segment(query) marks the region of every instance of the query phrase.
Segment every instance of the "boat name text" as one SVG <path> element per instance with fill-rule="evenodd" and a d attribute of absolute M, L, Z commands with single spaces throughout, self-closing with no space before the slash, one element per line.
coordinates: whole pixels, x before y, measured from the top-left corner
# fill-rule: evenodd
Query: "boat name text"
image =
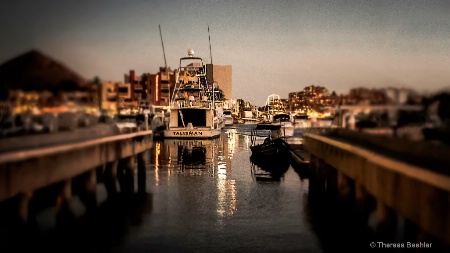
<path fill-rule="evenodd" d="M 194 131 L 175 131 L 173 134 L 176 136 L 201 136 L 203 133 L 202 132 Z"/>

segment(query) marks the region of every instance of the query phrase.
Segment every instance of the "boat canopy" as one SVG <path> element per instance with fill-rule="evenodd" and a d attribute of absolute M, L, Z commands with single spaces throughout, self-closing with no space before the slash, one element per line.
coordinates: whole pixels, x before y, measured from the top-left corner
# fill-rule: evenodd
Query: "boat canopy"
<path fill-rule="evenodd" d="M 198 92 L 202 90 L 201 88 L 195 87 L 186 87 L 179 89 L 186 92 Z"/>
<path fill-rule="evenodd" d="M 281 125 L 268 124 L 260 123 L 262 124 L 257 124 L 256 128 L 254 129 L 259 130 L 279 130 L 281 129 Z"/>
<path fill-rule="evenodd" d="M 307 119 L 310 117 L 306 114 L 297 114 L 293 116 L 295 117 L 293 118 L 298 119 Z"/>
<path fill-rule="evenodd" d="M 202 58 L 200 57 L 196 57 L 191 56 L 187 57 L 184 57 L 180 58 L 180 62 L 184 60 L 198 60 L 202 61 Z"/>
<path fill-rule="evenodd" d="M 285 113 L 281 113 L 279 114 L 275 114 L 273 117 L 273 121 L 279 121 L 288 120 L 290 119 L 290 115 Z"/>

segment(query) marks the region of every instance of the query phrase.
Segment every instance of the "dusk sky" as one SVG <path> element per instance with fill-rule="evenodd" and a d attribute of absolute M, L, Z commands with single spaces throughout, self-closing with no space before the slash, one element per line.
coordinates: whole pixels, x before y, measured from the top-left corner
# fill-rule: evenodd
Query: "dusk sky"
<path fill-rule="evenodd" d="M 353 87 L 381 88 L 386 87 L 401 87 L 412 88 L 420 92 L 431 92 L 450 87 L 450 1 L 311 1 L 113 1 L 1 0 L 0 5 L 0 64 L 32 49 L 36 49 L 63 63 L 88 80 L 98 76 L 101 80 L 123 81 L 124 74 L 133 69 L 139 74 L 144 72 L 155 73 L 164 65 L 164 59 L 158 25 L 161 25 L 168 67 L 178 68 L 180 57 L 187 56 L 187 50 L 191 47 L 207 63 L 211 62 L 208 41 L 208 24 L 210 28 L 213 64 L 232 65 L 233 77 L 233 98 L 241 98 L 255 105 L 263 105 L 270 94 L 277 94 L 286 99 L 289 92 L 298 91 L 309 85 L 325 86 L 331 91 L 346 94 Z"/>

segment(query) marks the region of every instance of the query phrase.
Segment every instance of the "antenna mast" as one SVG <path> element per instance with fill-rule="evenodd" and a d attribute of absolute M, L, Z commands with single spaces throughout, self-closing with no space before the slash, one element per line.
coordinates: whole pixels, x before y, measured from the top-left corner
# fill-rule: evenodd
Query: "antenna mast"
<path fill-rule="evenodd" d="M 169 106 L 172 104 L 171 97 L 171 93 L 170 80 L 168 71 L 167 66 L 165 51 L 163 41 L 161 29 L 160 24 L 159 26 L 160 36 L 162 45 L 164 60 L 165 66 L 164 71 L 164 75 L 167 75 L 167 77 L 169 80 L 168 86 L 169 94 L 168 102 Z M 161 75 L 162 77 L 162 72 Z M 173 94 L 175 94 L 174 92 Z"/>
<path fill-rule="evenodd" d="M 162 46 L 163 51 L 165 66 L 165 73 L 167 70 L 167 65 L 165 52 L 164 47 L 162 35 L 161 28 L 159 24 L 159 27 L 160 35 Z"/>
<path fill-rule="evenodd" d="M 213 64 L 212 56 L 211 49 L 211 43 L 210 36 L 209 23 L 208 25 L 208 29 L 209 43 L 210 52 L 211 64 Z"/>

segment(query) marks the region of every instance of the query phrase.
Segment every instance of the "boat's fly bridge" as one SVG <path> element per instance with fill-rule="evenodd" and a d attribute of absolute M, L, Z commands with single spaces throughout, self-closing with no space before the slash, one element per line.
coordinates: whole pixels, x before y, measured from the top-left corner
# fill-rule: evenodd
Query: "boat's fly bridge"
<path fill-rule="evenodd" d="M 179 108 L 189 107 L 196 108 L 200 107 L 205 108 L 213 108 L 214 106 L 213 92 L 209 92 L 214 90 L 213 83 L 209 84 L 206 79 L 206 65 L 204 65 L 201 57 L 193 57 L 194 52 L 191 48 L 188 52 L 189 56 L 180 58 L 179 75 L 176 85 L 175 91 L 171 100 L 172 106 L 176 106 Z"/>
<path fill-rule="evenodd" d="M 286 110 L 282 101 L 279 95 L 275 94 L 270 94 L 272 95 L 269 95 L 266 101 L 266 111 L 268 119 L 266 119 L 270 122 L 273 122 L 273 116 L 277 114 L 284 113 L 286 113 Z"/>

